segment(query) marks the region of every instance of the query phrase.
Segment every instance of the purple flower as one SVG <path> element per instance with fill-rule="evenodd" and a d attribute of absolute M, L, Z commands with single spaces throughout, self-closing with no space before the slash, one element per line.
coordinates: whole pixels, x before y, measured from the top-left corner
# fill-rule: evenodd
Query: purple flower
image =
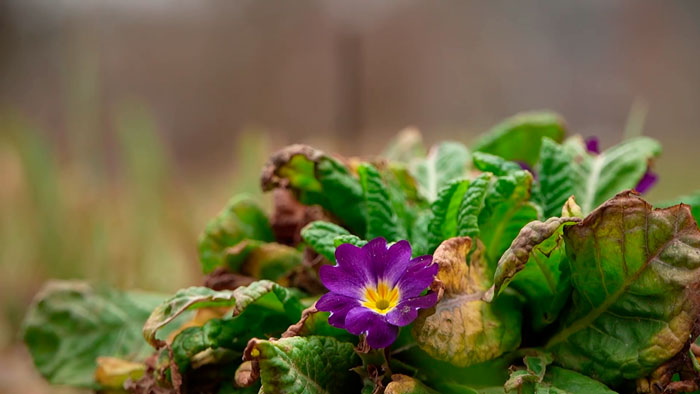
<path fill-rule="evenodd" d="M 600 154 L 599 143 L 599 142 L 598 138 L 594 136 L 595 137 L 590 137 L 585 140 L 585 142 L 586 148 L 589 153 L 596 154 Z"/>
<path fill-rule="evenodd" d="M 638 183 L 635 188 L 641 195 L 645 193 L 658 181 L 658 176 L 648 168 L 645 173 Z"/>
<path fill-rule="evenodd" d="M 333 266 L 328 265 L 322 266 L 319 272 L 321 281 L 331 291 L 322 296 L 315 305 L 319 311 L 330 311 L 329 324 L 344 329 L 355 335 L 365 334 L 368 345 L 373 348 L 383 348 L 392 344 L 397 336 L 399 327 L 408 325 L 418 316 L 418 309 L 433 307 L 437 301 L 437 294 L 433 292 L 421 296 L 422 292 L 429 287 L 438 271 L 438 265 L 432 263 L 432 256 L 421 256 L 411 260 L 411 245 L 406 241 L 399 241 L 388 248 L 385 238 L 376 238 L 361 248 L 348 244 L 343 244 L 337 247 L 335 253 L 337 265 Z"/>

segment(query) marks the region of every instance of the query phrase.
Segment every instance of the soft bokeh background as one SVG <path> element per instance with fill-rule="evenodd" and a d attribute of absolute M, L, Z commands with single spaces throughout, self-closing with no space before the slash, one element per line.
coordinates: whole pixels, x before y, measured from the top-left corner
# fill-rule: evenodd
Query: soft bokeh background
<path fill-rule="evenodd" d="M 355 1 L 53 0 L 0 0 L 0 392 L 34 393 L 53 392 L 35 374 L 16 336 L 26 305 L 47 278 L 84 278 L 121 287 L 136 287 L 167 292 L 201 281 L 195 254 L 195 237 L 232 194 L 243 191 L 256 195 L 259 170 L 269 152 L 290 143 L 301 142 L 347 155 L 374 154 L 400 129 L 411 124 L 421 129 L 428 143 L 450 138 L 467 143 L 503 118 L 523 110 L 550 108 L 564 115 L 572 133 L 600 136 L 604 147 L 640 131 L 661 141 L 666 151 L 655 167 L 662 179 L 648 197 L 655 201 L 700 189 L 700 1 L 655 2 L 595 0 L 587 1 Z"/>

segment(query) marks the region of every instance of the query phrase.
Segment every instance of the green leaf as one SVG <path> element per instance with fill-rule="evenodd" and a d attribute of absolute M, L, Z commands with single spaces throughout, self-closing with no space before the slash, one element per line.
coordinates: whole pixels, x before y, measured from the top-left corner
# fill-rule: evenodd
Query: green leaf
<path fill-rule="evenodd" d="M 221 319 L 217 318 L 211 319 L 201 326 L 196 326 L 187 328 L 178 334 L 173 340 L 172 347 L 175 360 L 181 372 L 185 371 L 192 362 L 196 360 L 196 356 L 209 349 L 227 349 L 234 353 L 229 359 L 240 359 L 242 353 L 250 339 L 258 337 L 273 337 L 281 335 L 289 326 L 295 323 L 297 319 L 292 318 L 276 308 L 268 306 L 263 302 L 249 304 L 241 314 L 229 319 Z"/>
<path fill-rule="evenodd" d="M 388 145 L 381 156 L 391 161 L 405 163 L 407 164 L 416 159 L 425 157 L 426 153 L 426 149 L 420 132 L 417 128 L 409 127 L 399 132 L 399 133 Z"/>
<path fill-rule="evenodd" d="M 700 233 L 688 206 L 681 205 L 655 210 L 634 192 L 628 191 L 619 194 L 594 211 L 580 223 L 563 229 L 573 289 L 572 299 L 561 313 L 561 325 L 546 345 L 546 349 L 554 354 L 558 364 L 610 384 L 616 384 L 623 380 L 643 377 L 681 351 L 691 338 L 700 313 Z"/>
<path fill-rule="evenodd" d="M 259 384 L 248 387 L 243 388 L 237 387 L 231 382 L 223 382 L 217 394 L 260 394 L 260 386 Z"/>
<path fill-rule="evenodd" d="M 577 172 L 572 168 L 577 164 L 573 163 L 574 158 L 574 154 L 563 146 L 548 138 L 542 139 L 542 145 L 540 153 L 540 160 L 536 167 L 536 173 L 538 174 L 540 187 L 539 200 L 541 204 L 545 218 L 559 216 L 562 208 L 566 202 L 571 196 L 576 194 L 578 185 Z"/>
<path fill-rule="evenodd" d="M 588 214 L 595 208 L 621 191 L 634 188 L 645 173 L 649 162 L 661 153 L 661 145 L 656 141 L 647 137 L 639 137 L 627 140 L 597 155 L 589 154 L 581 137 L 573 137 L 560 146 L 548 143 L 551 164 L 540 166 L 538 174 L 543 183 L 541 188 L 543 193 L 544 204 L 551 215 L 557 204 L 567 199 L 573 193 L 584 214 Z"/>
<path fill-rule="evenodd" d="M 602 383 L 598 381 L 574 371 L 552 366 L 545 369 L 546 364 L 552 360 L 547 361 L 536 357 L 525 357 L 525 361 L 526 369 L 516 369 L 511 373 L 511 377 L 506 383 L 504 387 L 506 393 L 537 393 L 570 394 L 586 393 L 597 394 L 616 394 L 616 392 L 611 390 Z M 540 363 L 537 369 L 533 370 L 534 362 Z"/>
<path fill-rule="evenodd" d="M 514 116 L 493 127 L 490 131 L 477 141 L 473 149 L 475 151 L 484 152 L 499 156 L 511 161 L 522 161 L 532 166 L 537 162 L 540 151 L 541 140 L 545 136 L 561 143 L 566 133 L 564 122 L 560 116 L 551 112 L 526 112 Z"/>
<path fill-rule="evenodd" d="M 414 222 L 410 232 L 410 243 L 412 247 L 413 256 L 420 256 L 430 254 L 434 251 L 435 246 L 430 244 L 429 239 L 429 226 L 432 216 L 432 211 L 426 210 L 419 213 L 415 221 Z"/>
<path fill-rule="evenodd" d="M 458 236 L 467 236 L 474 237 L 480 235 L 479 222 L 479 216 L 485 205 L 487 196 L 494 178 L 491 173 L 485 173 L 480 175 L 470 183 L 468 180 L 459 180 L 454 182 L 442 189 L 437 199 L 431 206 L 431 212 L 427 229 L 430 248 L 428 252 L 432 253 L 442 240 Z"/>
<path fill-rule="evenodd" d="M 418 190 L 418 185 L 416 180 L 411 173 L 407 165 L 401 163 L 389 162 L 379 167 L 382 175 L 391 191 L 395 191 L 396 196 L 403 196 L 405 200 L 413 204 L 420 205 L 426 205 L 425 201 Z"/>
<path fill-rule="evenodd" d="M 346 166 L 322 152 L 305 145 L 292 145 L 276 153 L 269 159 L 264 168 L 261 181 L 263 190 L 268 191 L 278 188 L 289 188 L 294 191 L 298 200 L 302 203 L 308 205 L 318 204 L 339 219 L 354 233 L 363 235 L 366 228 L 366 213 L 364 207 L 364 198 L 362 188 L 357 178 L 351 174 Z"/>
<path fill-rule="evenodd" d="M 330 261 L 335 263 L 335 257 L 334 255 L 336 247 L 334 241 L 338 236 L 351 235 L 347 230 L 333 223 L 322 221 L 314 221 L 305 226 L 301 231 L 302 238 L 315 252 L 320 254 Z"/>
<path fill-rule="evenodd" d="M 328 322 L 329 312 L 317 312 L 310 315 L 304 323 L 304 325 L 299 335 L 302 336 L 310 336 L 312 335 L 317 336 L 332 337 L 343 342 L 348 342 L 357 343 L 357 336 L 351 334 L 347 331 L 330 325 Z"/>
<path fill-rule="evenodd" d="M 153 347 L 159 347 L 160 340 L 156 338 L 157 331 L 172 321 L 181 314 L 189 310 L 206 307 L 232 307 L 232 316 L 237 316 L 243 312 L 247 306 L 255 302 L 263 303 L 282 312 L 294 321 L 300 317 L 303 306 L 295 293 L 273 282 L 265 280 L 260 280 L 249 285 L 239 287 L 232 291 L 227 290 L 217 291 L 204 287 L 192 287 L 180 290 L 171 298 L 160 304 L 151 314 L 143 327 L 143 336 Z"/>
<path fill-rule="evenodd" d="M 200 237 L 198 243 L 198 252 L 204 273 L 208 273 L 223 265 L 231 265 L 235 270 L 244 257 L 234 254 L 228 255 L 227 250 L 244 240 L 261 241 L 267 242 L 274 241 L 274 236 L 266 215 L 254 202 L 245 197 L 237 196 L 230 200 L 226 208 L 207 224 L 204 232 Z"/>
<path fill-rule="evenodd" d="M 434 359 L 416 347 L 412 347 L 395 355 L 416 370 L 405 370 L 399 373 L 412 374 L 426 384 L 440 393 L 449 394 L 504 394 L 503 386 L 509 375 L 509 367 L 517 357 L 514 352 L 508 353 L 498 358 L 466 367 L 461 367 L 445 362 Z M 392 369 L 397 369 L 392 363 Z M 396 357 L 391 360 L 396 361 Z"/>
<path fill-rule="evenodd" d="M 437 392 L 424 384 L 420 380 L 401 374 L 392 374 L 392 380 L 386 387 L 384 394 L 437 394 Z"/>
<path fill-rule="evenodd" d="M 443 240 L 457 236 L 458 218 L 464 198 L 470 183 L 468 180 L 458 180 L 451 183 L 442 189 L 439 193 L 437 198 L 431 206 L 431 218 L 428 227 L 428 235 L 430 243 L 433 248 L 437 247 Z"/>
<path fill-rule="evenodd" d="M 454 180 L 465 177 L 470 158 L 469 152 L 466 147 L 460 143 L 454 142 L 444 142 L 433 147 L 426 158 L 421 160 L 417 160 L 412 163 L 411 172 L 419 185 L 419 190 L 423 196 L 428 202 L 432 202 L 437 198 L 439 190 L 447 185 Z"/>
<path fill-rule="evenodd" d="M 605 384 L 574 371 L 557 367 L 550 367 L 541 382 L 536 383 L 530 382 L 527 378 L 523 379 L 522 386 L 518 387 L 518 393 L 524 393 L 528 392 L 537 393 L 568 394 L 577 394 L 581 393 L 592 394 L 618 394 L 614 391 L 609 389 Z M 518 370 L 513 373 L 519 375 L 524 375 L 531 377 L 528 371 Z M 513 393 L 517 392 L 514 389 Z M 512 391 L 505 391 L 510 393 Z"/>
<path fill-rule="evenodd" d="M 228 350 L 225 359 L 230 362 L 232 360 L 240 360 L 248 342 L 254 338 L 278 338 L 300 319 L 295 317 L 280 308 L 279 304 L 263 297 L 257 301 L 247 305 L 241 313 L 231 318 L 214 318 L 210 319 L 200 326 L 192 326 L 181 331 L 173 340 L 172 347 L 175 359 L 181 372 L 185 372 L 190 364 L 201 364 L 203 359 L 219 350 Z M 316 312 L 303 319 L 303 325 L 296 334 L 304 336 L 313 335 L 329 336 L 347 342 L 357 342 L 356 337 L 344 330 L 328 325 L 329 312 Z"/>
<path fill-rule="evenodd" d="M 233 358 L 240 358 L 247 342 L 242 334 L 243 329 L 251 329 L 239 323 L 237 318 L 225 320 L 225 319 L 214 318 L 209 320 L 201 326 L 195 326 L 189 327 L 181 331 L 174 339 L 172 343 L 173 355 L 176 363 L 180 372 L 184 373 L 192 362 L 195 357 L 208 349 L 235 349 L 239 352 Z M 252 331 L 260 331 L 259 323 Z M 252 334 L 248 339 L 257 336 Z M 258 322 L 251 320 L 252 324 Z"/>
<path fill-rule="evenodd" d="M 491 173 L 483 173 L 473 180 L 467 189 L 458 213 L 457 220 L 457 236 L 463 236 L 476 237 L 480 234 L 479 223 L 479 216 L 485 205 L 487 194 L 494 178 Z"/>
<path fill-rule="evenodd" d="M 262 243 L 258 241 L 251 241 L 245 240 L 234 247 L 227 249 L 227 257 L 230 261 L 232 255 L 237 255 L 237 258 L 242 260 L 236 271 L 248 276 L 258 279 L 278 280 L 293 269 L 302 263 L 302 253 L 294 247 L 273 242 L 267 243 Z"/>
<path fill-rule="evenodd" d="M 534 392 L 533 387 L 543 381 L 547 367 L 552 361 L 552 356 L 548 353 L 542 352 L 535 350 L 528 350 L 523 360 L 525 368 L 519 368 L 515 366 L 511 366 L 511 373 L 509 378 L 504 385 L 505 393 L 515 392 L 530 391 Z M 523 388 L 528 388 L 531 390 L 523 390 Z"/>
<path fill-rule="evenodd" d="M 562 236 L 564 227 L 579 222 L 579 218 L 550 218 L 546 222 L 534 221 L 525 226 L 499 261 L 494 278 L 493 293 L 497 297 L 509 284 L 527 298 L 533 327 L 538 330 L 554 321 L 567 300 L 570 292 L 569 272 L 562 269 L 561 265 L 566 262 Z"/>
<path fill-rule="evenodd" d="M 263 390 L 269 393 L 292 394 L 328 394 L 355 393 L 359 392 L 361 385 L 360 377 L 349 369 L 360 365 L 360 359 L 356 355 L 353 344 L 338 341 L 330 337 L 311 336 L 285 338 L 273 341 L 261 340 L 253 340 L 250 356 L 258 361 Z"/>
<path fill-rule="evenodd" d="M 548 388 L 550 393 L 573 394 L 581 393 L 600 394 L 616 394 L 616 392 L 610 389 L 602 383 L 587 376 L 581 374 L 577 372 L 553 366 L 548 369 L 542 386 Z"/>
<path fill-rule="evenodd" d="M 523 170 L 517 163 L 510 161 L 498 156 L 482 152 L 474 152 L 473 157 L 473 162 L 476 168 L 484 172 L 490 172 L 498 176 L 506 175 L 513 172 Z"/>
<path fill-rule="evenodd" d="M 406 229 L 400 225 L 398 217 L 392 206 L 389 192 L 380 174 L 374 166 L 365 163 L 358 166 L 357 170 L 362 187 L 367 215 L 367 223 L 366 238 L 371 239 L 378 237 L 383 237 L 390 241 L 394 242 L 399 240 L 406 239 Z"/>
<path fill-rule="evenodd" d="M 398 163 L 391 162 L 387 163 L 378 163 L 378 168 L 385 183 L 391 205 L 398 218 L 398 223 L 405 231 L 408 239 L 412 236 L 411 232 L 417 219 L 429 206 L 418 191 L 416 181 L 410 173 L 405 165 Z"/>
<path fill-rule="evenodd" d="M 52 281 L 45 285 L 33 302 L 23 323 L 23 338 L 38 370 L 45 379 L 54 384 L 91 388 L 97 388 L 95 381 L 95 373 L 98 357 L 112 357 L 134 362 L 142 362 L 153 351 L 141 338 L 141 327 L 152 309 L 166 297 L 160 295 L 137 292 L 122 292 L 102 288 L 96 289 L 82 282 Z"/>
<path fill-rule="evenodd" d="M 444 284 L 444 296 L 433 309 L 421 312 L 414 325 L 412 333 L 419 347 L 434 358 L 460 366 L 468 366 L 496 358 L 506 352 L 516 349 L 520 342 L 521 317 L 519 304 L 514 298 L 500 297 L 493 303 L 486 303 L 480 299 L 490 284 L 486 264 L 483 258 L 483 246 L 479 244 L 472 250 L 472 240 L 466 237 L 448 239 L 442 243 L 433 256 L 434 262 L 439 265 L 438 279 Z M 469 264 L 464 263 L 469 253 Z"/>
<path fill-rule="evenodd" d="M 529 172 L 517 169 L 499 176 L 489 184 L 484 205 L 479 215 L 479 236 L 486 246 L 486 258 L 493 273 L 500 256 L 506 251 L 521 229 L 528 223 L 539 218 L 540 211 L 537 205 L 530 201 L 530 192 L 533 179 Z"/>
<path fill-rule="evenodd" d="M 367 244 L 369 242 L 358 237 L 354 235 L 340 235 L 334 238 L 334 244 L 336 248 L 342 244 L 348 243 L 356 246 L 361 247 Z"/>

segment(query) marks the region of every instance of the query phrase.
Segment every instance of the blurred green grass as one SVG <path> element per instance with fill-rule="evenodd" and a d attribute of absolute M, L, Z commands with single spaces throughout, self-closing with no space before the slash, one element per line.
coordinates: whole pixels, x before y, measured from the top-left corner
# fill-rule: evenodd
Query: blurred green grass
<path fill-rule="evenodd" d="M 201 275 L 195 252 L 196 238 L 206 222 L 221 208 L 233 193 L 246 192 L 262 198 L 257 186 L 259 171 L 268 153 L 267 137 L 259 130 L 245 130 L 231 137 L 232 160 L 204 174 L 187 174 L 173 162 L 171 147 L 160 136 L 157 125 L 147 108 L 135 103 L 125 103 L 118 108 L 112 127 L 113 141 L 104 141 L 93 137 L 92 130 L 70 133 L 64 141 L 51 140 L 49 133 L 33 124 L 27 116 L 6 110 L 0 114 L 0 212 L 0 350 L 17 342 L 20 323 L 26 307 L 42 283 L 50 278 L 76 278 L 105 283 L 122 288 L 138 288 L 168 292 L 200 282 Z"/>

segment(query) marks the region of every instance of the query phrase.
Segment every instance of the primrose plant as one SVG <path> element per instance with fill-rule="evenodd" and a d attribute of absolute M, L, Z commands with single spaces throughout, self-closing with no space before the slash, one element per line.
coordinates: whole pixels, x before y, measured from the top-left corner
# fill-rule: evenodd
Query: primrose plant
<path fill-rule="evenodd" d="M 344 159 L 303 145 L 292 145 L 274 154 L 262 170 L 261 187 L 274 197 L 268 214 L 252 199 L 237 195 L 205 228 L 198 245 L 204 286 L 182 289 L 171 296 L 103 288 L 75 282 L 51 282 L 40 292 L 25 318 L 23 336 L 38 371 L 51 383 L 111 392 L 158 393 L 589 393 L 636 393 L 688 392 L 700 389 L 700 348 L 695 343 L 700 330 L 700 192 L 652 207 L 640 194 L 656 182 L 652 167 L 661 150 L 658 142 L 646 137 L 630 138 L 601 152 L 597 140 L 567 135 L 563 122 L 556 114 L 540 112 L 520 114 L 500 123 L 468 148 L 460 142 L 444 142 L 426 150 L 417 130 L 405 130 L 380 156 Z"/>

